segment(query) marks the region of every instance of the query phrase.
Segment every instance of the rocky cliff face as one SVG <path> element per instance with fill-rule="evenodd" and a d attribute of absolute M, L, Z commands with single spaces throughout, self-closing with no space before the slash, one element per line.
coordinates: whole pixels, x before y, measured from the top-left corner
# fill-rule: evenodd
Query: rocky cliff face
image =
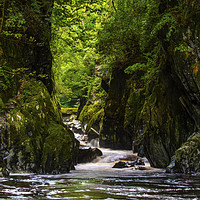
<path fill-rule="evenodd" d="M 5 14 L 5 22 L 3 28 L 3 34 L 1 37 L 1 71 L 3 75 L 1 73 L 0 108 L 0 140 L 1 144 L 0 149 L 0 163 L 3 168 L 7 167 L 12 171 L 24 171 L 42 173 L 56 173 L 69 171 L 74 164 L 75 160 L 75 156 L 77 148 L 73 133 L 63 125 L 58 101 L 55 95 L 52 71 L 51 72 L 52 63 L 52 59 L 49 45 L 51 32 L 51 25 L 48 20 L 51 14 L 52 1 L 46 1 L 37 6 L 27 1 L 6 1 L 6 8 L 8 8 Z M 16 25 L 15 18 L 19 18 L 21 24 Z M 12 12 L 17 13 L 14 19 L 12 15 Z M 13 26 L 8 24 L 13 20 Z"/>
<path fill-rule="evenodd" d="M 105 108 L 105 112 L 103 120 L 103 123 L 100 135 L 100 146 L 105 147 L 110 147 L 114 149 L 131 149 L 132 144 L 131 141 L 131 136 L 126 130 L 124 127 L 125 112 L 127 100 L 129 94 L 129 90 L 127 86 L 127 76 L 124 72 L 123 67 L 122 69 L 118 68 L 117 70 L 117 68 L 113 70 L 113 71 L 107 98 L 106 101 Z"/>
<path fill-rule="evenodd" d="M 198 137 L 194 140 L 186 142 L 187 150 L 183 145 L 188 139 L 199 127 L 199 89 L 198 76 L 193 73 L 189 64 L 183 59 L 181 53 L 177 54 L 172 53 L 169 46 L 162 46 L 166 51 L 161 53 L 165 54 L 165 60 L 160 71 L 150 83 L 144 88 L 134 87 L 134 84 L 130 84 L 130 80 L 128 76 L 123 75 L 123 72 L 119 70 L 113 73 L 110 84 L 110 87 L 106 101 L 105 112 L 101 133 L 100 141 L 100 145 L 113 148 L 130 148 L 132 140 L 135 151 L 143 151 L 153 167 L 165 167 L 170 163 L 172 157 L 176 154 L 178 171 L 185 172 L 197 172 L 199 161 L 188 164 L 187 169 L 184 167 L 186 162 L 190 162 L 188 158 L 194 154 L 196 159 L 199 156 Z M 196 165 L 195 170 L 189 165 Z M 190 149 L 195 148 L 193 153 Z"/>
<path fill-rule="evenodd" d="M 136 87 L 133 80 L 128 77 L 124 76 L 120 69 L 116 71 L 112 74 L 108 96 L 106 100 L 105 113 L 102 127 L 100 144 L 106 144 L 111 147 L 120 147 L 119 143 L 124 147 L 130 146 L 130 141 L 133 141 L 136 151 L 142 150 L 150 162 L 153 167 L 165 167 L 170 163 L 172 156 L 175 160 L 173 170 L 186 173 L 199 172 L 200 155 L 199 136 L 198 132 L 200 124 L 200 86 L 199 77 L 200 44 L 199 22 L 197 19 L 199 14 L 194 14 L 199 7 L 193 2 L 186 8 L 183 7 L 182 13 L 174 19 L 181 23 L 176 25 L 176 32 L 171 40 L 166 39 L 169 27 L 165 26 L 158 32 L 158 39 L 160 46 L 158 62 L 160 66 L 159 72 L 148 82 L 141 88 Z M 160 3 L 160 10 L 161 14 L 166 11 L 167 7 L 164 3 Z"/>

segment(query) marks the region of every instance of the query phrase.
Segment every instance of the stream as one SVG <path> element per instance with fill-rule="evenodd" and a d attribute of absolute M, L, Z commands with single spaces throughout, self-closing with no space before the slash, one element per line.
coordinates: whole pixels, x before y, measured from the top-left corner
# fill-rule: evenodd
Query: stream
<path fill-rule="evenodd" d="M 25 199 L 40 199 L 38 200 L 47 199 L 53 199 L 57 200 L 62 199 L 74 199 L 91 200 L 95 199 L 114 200 L 123 199 L 132 200 L 136 199 L 153 200 L 157 199 L 170 200 L 178 199 L 181 200 L 196 200 L 200 199 L 200 176 L 195 175 L 175 174 L 168 174 L 162 169 L 155 169 L 150 167 L 147 160 L 143 159 L 147 170 L 138 170 L 134 167 L 124 168 L 112 168 L 114 164 L 121 160 L 123 161 L 128 157 L 132 157 L 136 156 L 131 151 L 121 150 L 101 149 L 103 156 L 96 158 L 93 162 L 75 165 L 75 170 L 71 170 L 70 173 L 65 174 L 51 175 L 27 174 L 24 173 L 20 174 L 10 174 L 9 178 L 0 177 L 0 199 L 14 199 L 18 200 Z M 76 138 L 81 141 L 86 136 L 78 134 L 75 134 Z M 79 122 L 76 128 L 80 128 Z M 93 141 L 96 147 L 98 143 Z"/>
<path fill-rule="evenodd" d="M 66 174 L 52 175 L 24 174 L 13 174 L 8 178 L 0 177 L 0 199 L 77 199 L 104 199 L 108 200 L 125 199 L 133 200 L 136 199 L 161 199 L 165 200 L 170 199 L 188 199 L 196 200 L 200 199 L 200 176 L 179 174 L 167 174 L 162 169 L 137 170 L 130 168 L 120 169 L 112 168 L 114 162 L 120 159 L 123 159 L 123 155 L 131 154 L 131 151 L 119 151 L 107 149 L 102 149 L 103 156 L 95 160 L 91 163 L 81 164 L 76 165 L 76 170 L 72 170 L 71 172 Z"/>

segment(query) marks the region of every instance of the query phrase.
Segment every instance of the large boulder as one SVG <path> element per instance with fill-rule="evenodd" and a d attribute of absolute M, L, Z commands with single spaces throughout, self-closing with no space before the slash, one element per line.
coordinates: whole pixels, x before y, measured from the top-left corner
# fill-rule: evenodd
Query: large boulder
<path fill-rule="evenodd" d="M 168 166 L 167 171 L 168 172 L 172 172 L 191 173 L 200 173 L 200 132 L 198 132 L 191 136 L 186 143 L 183 144 L 176 152 L 170 165 Z"/>
<path fill-rule="evenodd" d="M 56 100 L 51 97 L 47 89 L 41 81 L 37 81 L 33 79 L 28 79 L 28 81 L 24 80 L 24 85 L 20 90 L 20 94 L 15 102 L 11 101 L 13 106 L 9 108 L 7 107 L 7 111 L 0 116 L 0 129 L 2 150 L 1 151 L 2 155 L 7 161 L 7 167 L 12 171 L 21 171 L 50 173 L 54 170 L 67 171 L 75 164 L 75 153 L 79 146 L 75 147 L 76 143 L 73 133 L 65 127 L 65 126 L 62 122 L 61 114 L 57 106 Z M 25 95 L 27 88 L 29 89 L 30 93 Z"/>

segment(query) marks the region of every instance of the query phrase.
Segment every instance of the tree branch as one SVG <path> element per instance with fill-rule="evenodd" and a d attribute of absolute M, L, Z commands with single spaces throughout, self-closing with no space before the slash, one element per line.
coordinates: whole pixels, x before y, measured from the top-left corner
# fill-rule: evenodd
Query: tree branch
<path fill-rule="evenodd" d="M 111 0 L 114 10 L 117 11 L 114 3 L 114 0 Z"/>

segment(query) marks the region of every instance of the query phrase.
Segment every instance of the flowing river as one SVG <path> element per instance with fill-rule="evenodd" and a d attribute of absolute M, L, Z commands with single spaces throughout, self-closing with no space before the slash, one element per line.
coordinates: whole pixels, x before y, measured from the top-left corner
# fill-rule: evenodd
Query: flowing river
<path fill-rule="evenodd" d="M 172 199 L 179 199 L 196 200 L 200 199 L 200 176 L 195 175 L 173 174 L 168 174 L 160 169 L 138 170 L 131 168 L 120 169 L 112 168 L 114 162 L 120 159 L 123 159 L 123 155 L 132 154 L 128 151 L 116 151 L 107 149 L 103 149 L 103 157 L 96 159 L 93 163 L 81 164 L 77 165 L 76 169 L 67 174 L 51 175 L 23 174 L 13 174 L 8 178 L 0 177 L 0 199 L 57 199 L 84 199 L 82 200 L 103 199 L 109 200 L 126 199 L 130 200 L 139 199 L 146 199 L 144 200 L 153 199 L 161 199 L 165 200 Z"/>

